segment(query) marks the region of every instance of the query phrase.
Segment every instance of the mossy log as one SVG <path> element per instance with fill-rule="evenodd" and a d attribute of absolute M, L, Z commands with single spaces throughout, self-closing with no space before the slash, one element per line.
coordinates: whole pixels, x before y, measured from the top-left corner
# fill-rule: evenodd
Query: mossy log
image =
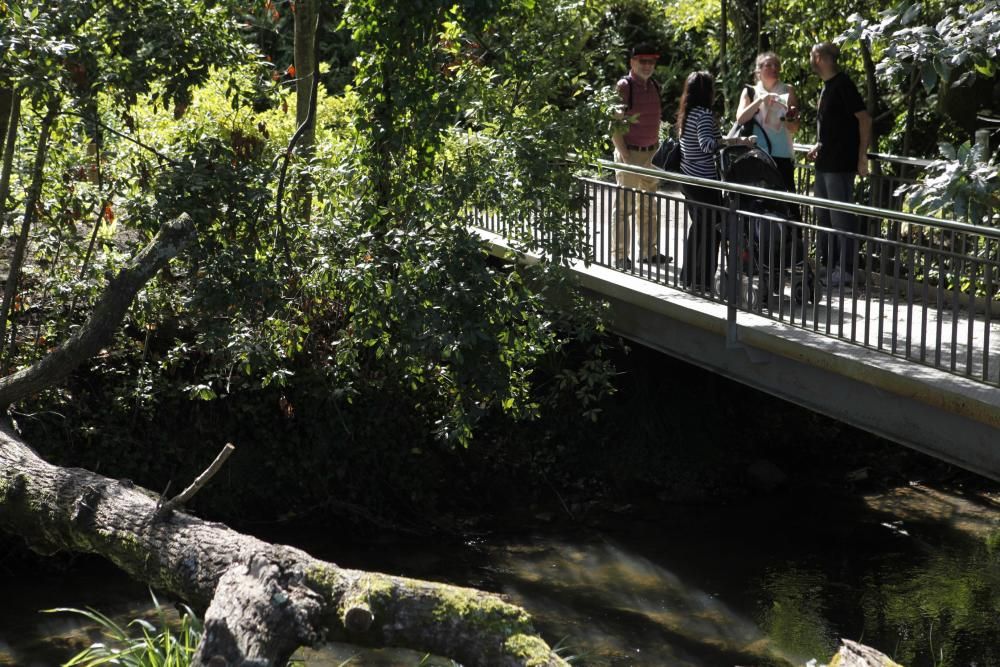
<path fill-rule="evenodd" d="M 177 511 L 157 520 L 157 497 L 125 481 L 115 481 L 85 470 L 52 466 L 8 430 L 0 430 L 0 527 L 24 537 L 33 548 L 45 554 L 61 550 L 100 554 L 137 579 L 205 608 L 206 633 L 196 665 L 284 665 L 298 646 L 314 646 L 325 641 L 341 641 L 363 646 L 397 646 L 448 657 L 467 665 L 558 665 L 565 664 L 535 632 L 528 613 L 492 594 L 460 587 L 338 567 L 292 547 L 271 544 Z"/>
<path fill-rule="evenodd" d="M 181 512 L 161 512 L 161 499 L 126 480 L 113 480 L 83 469 L 52 466 L 10 430 L 0 427 L 0 529 L 22 536 L 40 554 L 68 551 L 101 554 L 137 580 L 175 595 L 204 610 L 205 634 L 193 664 L 218 666 L 283 666 L 299 646 L 314 646 L 330 640 L 365 646 L 396 646 L 451 658 L 467 665 L 512 666 L 566 665 L 535 632 L 528 613 L 495 595 L 472 589 L 338 567 L 292 547 L 271 544 Z M 63 377 L 115 331 L 137 290 L 178 251 L 193 230 L 186 215 L 170 224 L 112 281 L 91 316 L 78 333 L 43 361 L 0 381 L 0 403 L 6 405 Z"/>

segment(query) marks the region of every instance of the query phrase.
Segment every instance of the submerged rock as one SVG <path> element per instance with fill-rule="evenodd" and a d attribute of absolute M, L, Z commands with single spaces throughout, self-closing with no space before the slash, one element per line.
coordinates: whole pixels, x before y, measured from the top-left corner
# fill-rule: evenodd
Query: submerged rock
<path fill-rule="evenodd" d="M 842 639 L 840 649 L 830 662 L 828 667 L 902 667 L 882 653 L 872 648 L 850 640 Z"/>

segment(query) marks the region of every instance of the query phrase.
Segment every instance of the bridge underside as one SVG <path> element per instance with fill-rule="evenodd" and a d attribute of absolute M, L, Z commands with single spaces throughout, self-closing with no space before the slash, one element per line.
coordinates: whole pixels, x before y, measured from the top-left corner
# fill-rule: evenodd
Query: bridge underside
<path fill-rule="evenodd" d="M 582 288 L 611 304 L 611 328 L 623 337 L 730 378 L 1000 482 L 1000 392 L 993 387 L 878 351 L 745 312 L 738 312 L 734 328 L 727 323 L 727 306 L 702 299 L 687 293 L 598 266 L 575 266 Z M 501 238 L 488 235 L 498 256 L 509 252 Z"/>

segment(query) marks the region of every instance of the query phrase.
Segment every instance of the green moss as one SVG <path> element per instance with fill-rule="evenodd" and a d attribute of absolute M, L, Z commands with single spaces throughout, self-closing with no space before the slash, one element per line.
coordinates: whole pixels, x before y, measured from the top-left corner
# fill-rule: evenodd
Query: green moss
<path fill-rule="evenodd" d="M 19 473 L 13 476 L 9 479 L 0 480 L 0 504 L 11 502 L 17 499 L 18 495 L 24 492 L 27 482 L 26 478 L 23 474 Z"/>
<path fill-rule="evenodd" d="M 391 580 L 384 576 L 375 574 L 365 574 L 360 579 L 357 585 L 359 590 L 364 591 L 363 597 L 372 609 L 374 611 L 380 608 L 394 597 L 394 585 Z"/>
<path fill-rule="evenodd" d="M 335 583 L 335 576 L 328 567 L 309 567 L 305 573 L 305 581 L 321 592 L 327 593 L 331 591 Z"/>
<path fill-rule="evenodd" d="M 442 587 L 438 592 L 440 602 L 433 612 L 434 619 L 438 622 L 446 622 L 450 619 L 459 619 L 474 626 L 482 633 L 497 633 L 507 636 L 531 631 L 530 617 L 524 610 L 504 602 L 496 597 L 485 595 L 479 591 L 454 587 Z"/>
<path fill-rule="evenodd" d="M 350 604 L 360 598 L 368 604 L 374 613 L 394 597 L 394 585 L 391 579 L 383 575 L 367 573 L 362 575 L 352 587 L 351 592 L 355 594 L 344 599 L 342 604 Z M 332 598 L 337 595 L 338 589 L 342 589 L 346 582 L 332 567 L 313 567 L 306 571 L 306 581 L 324 597 Z"/>
<path fill-rule="evenodd" d="M 95 542 L 98 543 L 98 548 L 104 552 L 105 548 L 115 555 L 116 560 L 137 564 L 143 563 L 147 557 L 147 549 L 136 535 L 127 531 L 101 530 L 97 532 L 99 541 L 84 533 L 74 533 L 78 540 L 78 546 L 82 549 L 93 547 Z"/>
<path fill-rule="evenodd" d="M 148 544 L 134 533 L 127 530 L 106 530 L 98 530 L 96 537 L 83 532 L 73 531 L 72 536 L 76 549 L 80 551 L 98 553 L 108 558 L 123 570 L 148 581 L 155 586 L 180 594 L 190 588 L 190 582 L 186 580 L 183 574 L 163 566 L 161 562 L 151 554 Z"/>
<path fill-rule="evenodd" d="M 504 644 L 504 653 L 523 661 L 526 667 L 542 667 L 550 663 L 551 649 L 542 639 L 533 635 L 517 634 L 508 638 Z"/>

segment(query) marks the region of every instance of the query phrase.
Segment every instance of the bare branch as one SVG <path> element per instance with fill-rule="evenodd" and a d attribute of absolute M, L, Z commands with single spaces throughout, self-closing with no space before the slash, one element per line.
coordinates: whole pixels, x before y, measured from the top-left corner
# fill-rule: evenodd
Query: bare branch
<path fill-rule="evenodd" d="M 117 130 L 103 122 L 92 114 L 70 111 L 62 111 L 63 115 L 69 115 L 78 117 L 88 121 L 119 137 L 136 145 L 154 155 L 160 160 L 176 167 L 182 166 L 183 162 L 172 158 L 160 152 L 154 148 L 142 142 L 134 137 Z"/>
<path fill-rule="evenodd" d="M 211 480 L 235 449 L 234 445 L 227 443 L 210 466 L 200 475 L 194 481 L 191 485 L 175 497 L 159 506 L 155 514 L 155 518 L 159 519 L 167 515 L 190 500 L 193 496 Z"/>

